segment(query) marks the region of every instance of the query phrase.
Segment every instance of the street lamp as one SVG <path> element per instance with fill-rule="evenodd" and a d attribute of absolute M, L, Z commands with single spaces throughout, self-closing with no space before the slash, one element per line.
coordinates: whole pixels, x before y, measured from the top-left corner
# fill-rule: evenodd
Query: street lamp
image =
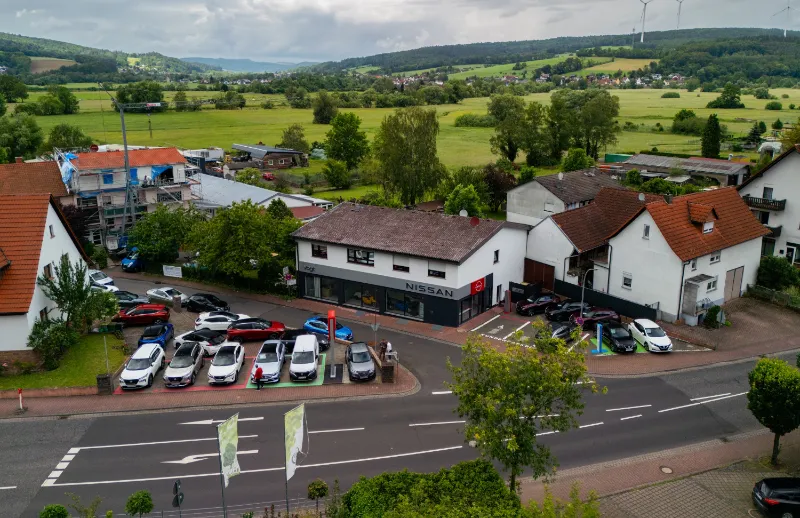
<path fill-rule="evenodd" d="M 584 273 L 582 285 L 581 296 L 581 298 L 580 315 L 582 319 L 584 316 L 584 294 L 585 290 L 586 278 L 589 272 L 596 271 L 596 268 L 590 268 Z"/>

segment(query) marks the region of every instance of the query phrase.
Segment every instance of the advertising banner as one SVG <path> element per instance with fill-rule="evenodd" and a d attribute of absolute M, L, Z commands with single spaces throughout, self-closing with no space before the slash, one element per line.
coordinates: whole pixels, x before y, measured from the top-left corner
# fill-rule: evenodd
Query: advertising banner
<path fill-rule="evenodd" d="M 226 488 L 229 483 L 229 479 L 240 474 L 240 467 L 238 463 L 237 453 L 238 443 L 238 414 L 236 414 L 224 422 L 218 425 L 218 436 L 221 470 L 224 477 L 224 484 Z"/>
<path fill-rule="evenodd" d="M 290 480 L 294 474 L 297 466 L 297 456 L 302 450 L 304 431 L 304 424 L 305 420 L 304 413 L 304 403 L 287 412 L 284 416 L 285 446 L 286 481 Z"/>

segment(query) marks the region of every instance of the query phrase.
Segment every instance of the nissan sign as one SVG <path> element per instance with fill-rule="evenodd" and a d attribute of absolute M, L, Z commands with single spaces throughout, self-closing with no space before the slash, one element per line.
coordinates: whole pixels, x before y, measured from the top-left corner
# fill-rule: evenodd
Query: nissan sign
<path fill-rule="evenodd" d="M 421 284 L 406 282 L 406 290 L 413 291 L 423 293 L 436 296 L 449 298 L 453 298 L 454 294 L 453 290 L 438 288 L 440 287 L 429 286 Z"/>

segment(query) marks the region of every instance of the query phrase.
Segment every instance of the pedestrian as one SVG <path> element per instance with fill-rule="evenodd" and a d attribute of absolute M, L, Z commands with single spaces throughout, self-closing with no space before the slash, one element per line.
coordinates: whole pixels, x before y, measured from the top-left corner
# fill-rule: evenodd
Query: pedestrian
<path fill-rule="evenodd" d="M 392 351 L 393 351 L 392 344 L 389 342 L 387 342 L 386 347 L 386 356 L 389 356 L 391 359 Z"/>
<path fill-rule="evenodd" d="M 384 339 L 380 341 L 379 346 L 379 358 L 381 362 L 385 361 L 385 357 L 387 346 L 387 341 Z"/>
<path fill-rule="evenodd" d="M 257 390 L 261 390 L 263 383 L 263 371 L 261 367 L 259 366 L 256 370 L 254 375 L 254 379 L 256 383 L 257 387 Z"/>

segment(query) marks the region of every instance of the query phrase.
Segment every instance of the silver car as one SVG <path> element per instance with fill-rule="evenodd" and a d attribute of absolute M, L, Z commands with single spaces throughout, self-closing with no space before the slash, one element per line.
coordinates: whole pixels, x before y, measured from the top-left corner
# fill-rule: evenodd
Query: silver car
<path fill-rule="evenodd" d="M 262 370 L 262 379 L 264 383 L 278 383 L 280 380 L 281 369 L 285 359 L 285 345 L 282 341 L 276 340 L 268 340 L 263 343 L 255 360 L 250 375 L 250 381 L 255 383 L 255 372 L 260 366 Z"/>
<path fill-rule="evenodd" d="M 348 345 L 346 352 L 346 357 L 350 381 L 373 380 L 376 376 L 376 367 L 366 344 L 362 342 L 358 342 Z"/>
<path fill-rule="evenodd" d="M 178 348 L 163 375 L 164 382 L 167 387 L 182 387 L 190 385 L 194 385 L 197 375 L 204 365 L 204 360 L 203 349 L 199 343 L 195 342 L 186 342 L 179 348 Z"/>

